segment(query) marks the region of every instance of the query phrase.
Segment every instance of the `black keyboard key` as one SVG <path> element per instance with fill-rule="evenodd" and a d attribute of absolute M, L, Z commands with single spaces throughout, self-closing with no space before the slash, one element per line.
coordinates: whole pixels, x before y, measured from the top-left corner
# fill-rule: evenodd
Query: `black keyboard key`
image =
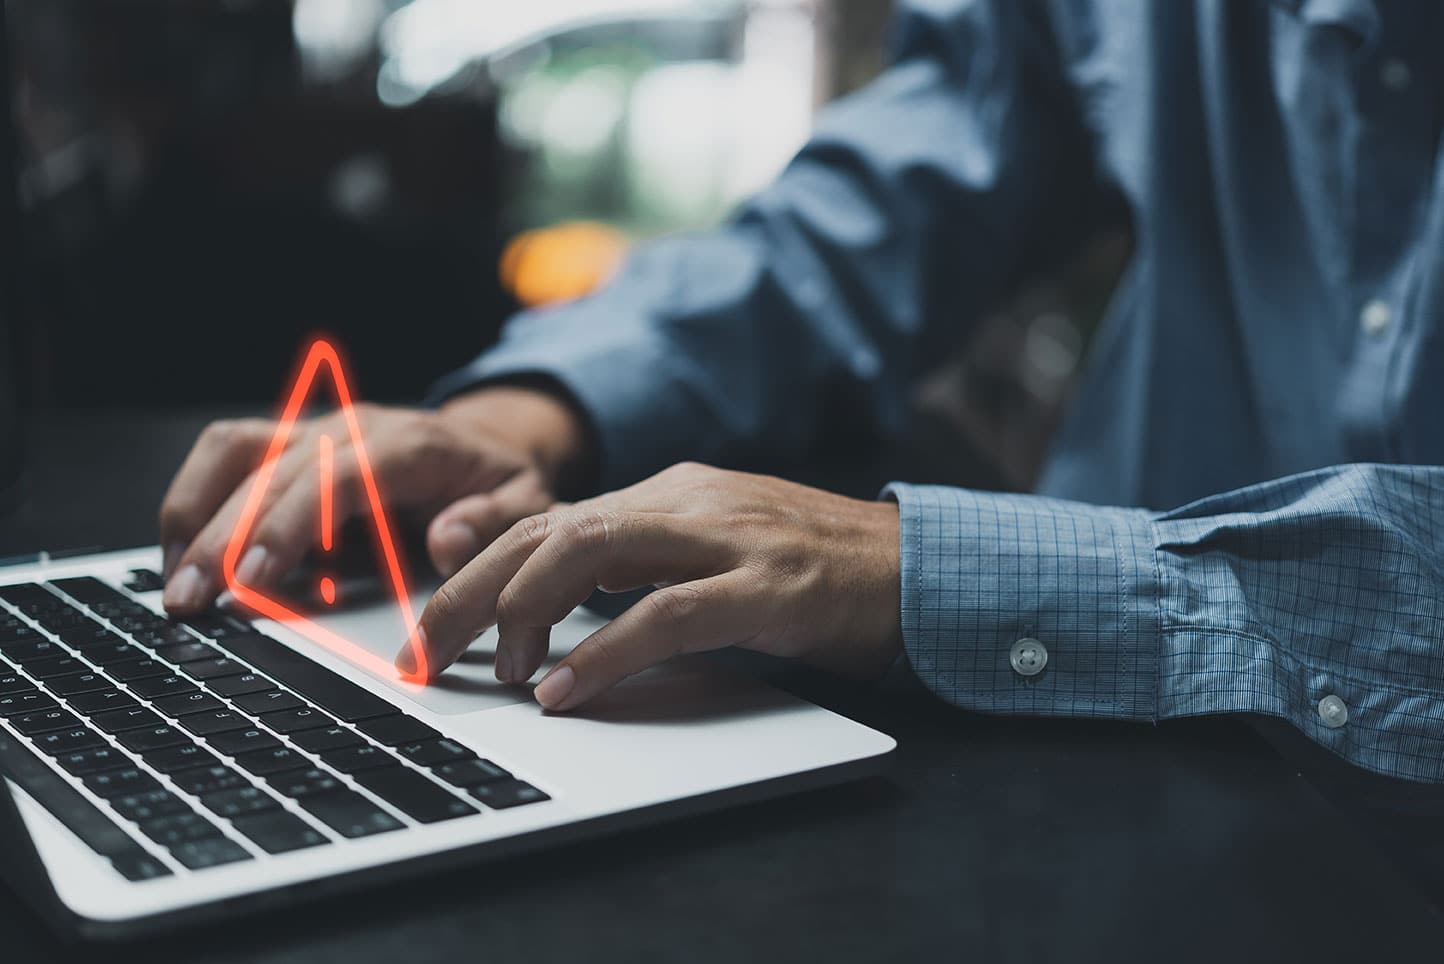
<path fill-rule="evenodd" d="M 143 568 L 137 568 L 129 571 L 129 577 L 124 584 L 126 588 L 138 593 L 161 591 L 164 587 L 164 580 L 160 575 L 152 570 Z"/>
<path fill-rule="evenodd" d="M 203 681 L 244 674 L 249 672 L 249 667 L 230 658 L 222 657 L 221 658 L 205 659 L 186 663 L 179 666 L 182 672 L 195 679 Z"/>
<path fill-rule="evenodd" d="M 258 715 L 269 712 L 305 707 L 305 703 L 290 692 L 274 691 L 260 692 L 236 697 L 231 701 L 242 710 Z"/>
<path fill-rule="evenodd" d="M 207 613 L 187 619 L 184 623 L 203 636 L 214 639 L 224 638 L 238 633 L 250 631 L 250 625 L 233 615 L 224 613 Z"/>
<path fill-rule="evenodd" d="M 170 667 L 156 660 L 144 658 L 119 663 L 106 667 L 107 674 L 119 681 L 125 683 L 171 675 Z"/>
<path fill-rule="evenodd" d="M 402 823 L 357 793 L 347 790 L 332 793 L 309 795 L 300 798 L 299 802 L 310 814 L 342 836 L 353 839 L 401 829 Z"/>
<path fill-rule="evenodd" d="M 0 613 L 0 652 L 8 652 L 12 645 L 25 643 L 44 639 L 39 632 L 7 613 Z"/>
<path fill-rule="evenodd" d="M 433 771 L 439 778 L 455 786 L 467 788 L 512 777 L 510 772 L 488 760 L 482 759 L 471 759 L 439 766 Z"/>
<path fill-rule="evenodd" d="M 147 699 L 154 699 L 165 696 L 197 692 L 199 688 L 185 678 L 175 675 L 170 675 L 151 679 L 140 680 L 130 684 L 130 688 L 136 693 Z"/>
<path fill-rule="evenodd" d="M 362 745 L 366 742 L 353 731 L 344 726 L 337 725 L 320 729 L 307 730 L 295 733 L 291 736 L 292 741 L 307 751 L 318 753 L 354 746 Z"/>
<path fill-rule="evenodd" d="M 152 775 L 134 765 L 96 773 L 83 778 L 86 786 L 98 795 L 107 798 L 159 789 L 159 785 Z"/>
<path fill-rule="evenodd" d="M 298 709 L 271 712 L 260 716 L 260 722 L 279 733 L 288 734 L 303 730 L 329 727 L 336 725 L 336 720 L 314 708 L 305 707 Z"/>
<path fill-rule="evenodd" d="M 282 795 L 293 798 L 299 798 L 318 793 L 331 793 L 346 787 L 339 777 L 316 767 L 272 773 L 266 777 L 266 782 Z"/>
<path fill-rule="evenodd" d="M 168 848 L 189 842 L 222 836 L 219 828 L 209 820 L 197 813 L 187 812 L 158 817 L 140 823 L 141 832 L 157 843 Z"/>
<path fill-rule="evenodd" d="M 254 815 L 238 817 L 233 822 L 234 828 L 269 854 L 278 854 L 325 844 L 329 840 L 321 832 L 311 827 L 295 815 L 283 810 L 274 810 Z"/>
<path fill-rule="evenodd" d="M 136 882 L 170 876 L 173 872 L 157 859 L 137 847 L 134 851 L 110 858 L 112 866 L 129 881 Z"/>
<path fill-rule="evenodd" d="M 89 672 L 92 668 L 89 664 L 75 657 L 67 655 L 57 655 L 31 660 L 24 663 L 24 668 L 33 678 L 43 680 L 70 674 Z"/>
<path fill-rule="evenodd" d="M 119 638 L 108 629 L 90 620 L 85 620 L 75 625 L 61 626 L 51 630 L 70 646 L 83 650 L 93 645 L 111 644 Z"/>
<path fill-rule="evenodd" d="M 469 792 L 476 799 L 492 809 L 506 809 L 527 804 L 549 800 L 550 796 L 531 785 L 519 780 L 511 779 L 484 784 L 471 788 Z"/>
<path fill-rule="evenodd" d="M 69 655 L 69 651 L 60 644 L 38 635 L 0 645 L 0 650 L 10 662 L 22 664 L 51 657 Z"/>
<path fill-rule="evenodd" d="M 201 767 L 220 765 L 222 761 L 212 753 L 199 745 L 190 744 L 168 747 L 153 751 L 144 755 L 145 762 L 152 767 L 164 773 L 169 774 Z"/>
<path fill-rule="evenodd" d="M 170 853 L 176 860 L 189 869 L 197 870 L 251 859 L 251 855 L 243 848 L 234 842 L 224 837 L 216 837 L 203 840 L 188 842 L 171 848 Z"/>
<path fill-rule="evenodd" d="M 166 723 L 160 716 L 148 709 L 139 706 L 130 708 L 109 711 L 93 715 L 90 720 L 94 726 L 104 732 L 114 734 L 137 729 L 162 726 Z"/>
<path fill-rule="evenodd" d="M 396 748 L 398 753 L 412 762 L 422 766 L 430 767 L 469 759 L 476 756 L 471 750 L 452 740 L 443 738 L 419 743 L 409 743 Z"/>
<path fill-rule="evenodd" d="M 225 644 L 232 653 L 250 663 L 256 670 L 272 677 L 343 721 L 350 722 L 396 713 L 396 708 L 392 704 L 343 678 L 275 640 L 256 632 L 245 632 L 227 639 Z"/>
<path fill-rule="evenodd" d="M 132 761 L 129 757 L 116 748 L 108 746 L 94 748 L 60 755 L 55 760 L 65 770 L 75 776 L 82 777 L 102 771 L 130 765 Z"/>
<path fill-rule="evenodd" d="M 57 677 L 46 681 L 47 688 L 60 697 L 68 697 L 89 692 L 95 692 L 113 688 L 113 682 L 97 673 L 80 673 L 72 675 Z"/>
<path fill-rule="evenodd" d="M 288 770 L 309 767 L 309 760 L 289 747 L 278 746 L 269 750 L 259 750 L 243 753 L 236 756 L 237 765 L 254 775 L 263 777 Z"/>
<path fill-rule="evenodd" d="M 202 796 L 202 804 L 214 813 L 223 818 L 229 819 L 261 812 L 279 807 L 279 803 L 259 787 L 249 786 L 237 789 L 220 791 Z"/>
<path fill-rule="evenodd" d="M 23 692 L 35 689 L 35 682 L 17 673 L 0 673 L 0 696 Z"/>
<path fill-rule="evenodd" d="M 155 789 L 149 791 L 112 797 L 109 801 L 110 805 L 126 819 L 139 823 L 177 814 L 193 812 L 188 804 L 176 795 L 165 789 Z"/>
<path fill-rule="evenodd" d="M 395 762 L 395 758 L 377 746 L 367 745 L 328 752 L 321 754 L 323 761 L 343 773 L 351 774 L 375 767 L 388 766 Z"/>
<path fill-rule="evenodd" d="M 66 730 L 82 727 L 82 723 L 75 715 L 63 709 L 55 709 L 21 715 L 10 720 L 11 725 L 20 733 L 29 736 L 46 732 Z"/>
<path fill-rule="evenodd" d="M 202 713 L 188 715 L 180 719 L 180 725 L 190 732 L 199 736 L 206 736 L 238 730 L 254 728 L 254 721 L 239 713 L 228 709 L 223 709 Z"/>
<path fill-rule="evenodd" d="M 71 707 L 80 712 L 92 715 L 117 709 L 137 707 L 141 704 L 131 696 L 113 687 L 105 689 L 89 692 L 71 697 L 67 702 Z"/>
<path fill-rule="evenodd" d="M 78 728 L 69 730 L 44 733 L 33 737 L 35 747 L 51 757 L 106 745 L 104 739 L 94 731 L 87 728 Z"/>
<path fill-rule="evenodd" d="M 94 662 L 100 662 L 92 657 L 92 653 L 118 653 L 120 649 L 127 650 L 129 659 L 144 655 L 142 651 L 136 648 L 131 642 L 109 630 L 98 628 L 88 632 L 83 636 L 77 635 L 74 641 L 68 641 L 72 646 L 81 651 L 82 655 Z M 112 662 L 118 659 L 118 655 L 112 657 Z"/>
<path fill-rule="evenodd" d="M 358 724 L 358 729 L 385 746 L 394 747 L 404 743 L 414 743 L 437 739 L 442 735 L 433 728 L 411 717 L 398 714 L 384 718 L 366 721 Z"/>
<path fill-rule="evenodd" d="M 173 726 L 162 724 L 162 725 L 124 732 L 117 735 L 117 740 L 125 747 L 133 752 L 144 754 L 171 747 L 189 745 L 193 742 L 191 738 Z"/>
<path fill-rule="evenodd" d="M 98 579 L 90 576 L 81 576 L 51 580 L 49 584 L 86 605 L 132 601 L 128 596 Z"/>
<path fill-rule="evenodd" d="M 90 662 L 107 669 L 116 665 L 128 663 L 143 657 L 143 652 L 132 645 L 123 641 L 114 643 L 105 643 L 82 650 L 84 657 Z"/>
<path fill-rule="evenodd" d="M 178 718 L 198 713 L 213 712 L 226 709 L 226 705 L 214 696 L 198 691 L 191 693 L 159 697 L 152 700 L 155 706 L 170 716 Z"/>
<path fill-rule="evenodd" d="M 127 631 L 133 634 L 140 643 L 154 650 L 163 647 L 197 642 L 196 637 L 181 627 L 156 617 L 138 616 L 120 620 L 117 624 Z"/>
<path fill-rule="evenodd" d="M 220 658 L 220 653 L 213 647 L 204 643 L 192 641 L 177 643 L 171 643 L 155 647 L 156 654 L 161 658 L 175 664 L 212 658 Z"/>
<path fill-rule="evenodd" d="M 35 583 L 18 583 L 13 585 L 0 586 L 0 598 L 24 609 L 27 601 L 40 597 L 55 598 L 39 585 Z"/>
<path fill-rule="evenodd" d="M 240 675 L 217 679 L 208 684 L 211 690 L 221 696 L 229 698 L 255 693 L 271 691 L 275 689 L 275 683 L 266 677 L 253 673 L 244 673 Z"/>
<path fill-rule="evenodd" d="M 196 796 L 200 796 L 222 790 L 235 789 L 251 785 L 240 773 L 223 765 L 212 765 L 170 774 L 171 780 L 183 790 Z"/>
<path fill-rule="evenodd" d="M 9 719 L 19 716 L 27 715 L 58 708 L 59 704 L 50 695 L 37 691 L 15 693 L 8 696 L 0 697 L 0 718 Z"/>
<path fill-rule="evenodd" d="M 230 731 L 215 734 L 207 738 L 207 744 L 218 752 L 231 756 L 237 756 L 254 751 L 274 749 L 283 745 L 276 737 L 267 731 L 252 727 L 247 729 Z"/>
<path fill-rule="evenodd" d="M 387 803 L 421 823 L 432 823 L 475 814 L 480 811 L 429 780 L 418 772 L 399 766 L 389 768 L 369 770 L 357 775 L 355 780 Z"/>

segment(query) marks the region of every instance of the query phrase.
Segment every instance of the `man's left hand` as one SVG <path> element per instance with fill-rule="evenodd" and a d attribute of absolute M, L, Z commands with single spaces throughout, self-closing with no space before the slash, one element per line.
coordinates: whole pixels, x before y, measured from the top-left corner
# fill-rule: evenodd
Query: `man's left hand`
<path fill-rule="evenodd" d="M 549 710 L 572 710 L 621 680 L 677 654 L 736 646 L 793 658 L 855 676 L 881 676 L 901 650 L 899 520 L 895 504 L 855 500 L 778 479 L 684 463 L 624 490 L 523 519 L 466 565 L 437 591 L 420 618 L 420 636 L 433 676 L 455 661 L 485 628 L 498 627 L 496 677 L 508 683 L 529 680 L 547 657 L 550 629 L 599 588 L 613 592 L 656 586 L 641 602 L 581 642 L 536 686 L 535 699 Z M 397 658 L 402 670 L 412 670 L 409 646 Z"/>

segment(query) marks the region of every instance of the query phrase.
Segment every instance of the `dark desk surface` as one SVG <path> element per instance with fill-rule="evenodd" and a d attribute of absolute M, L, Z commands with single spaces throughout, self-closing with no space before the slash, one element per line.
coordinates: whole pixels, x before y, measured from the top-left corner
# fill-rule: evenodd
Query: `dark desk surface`
<path fill-rule="evenodd" d="M 1441 915 L 1362 834 L 1245 724 L 1223 719 L 1184 721 L 1153 727 L 1091 722 L 990 719 L 953 712 L 901 677 L 876 688 L 844 685 L 803 670 L 760 661 L 754 666 L 790 689 L 896 736 L 901 746 L 887 776 L 510 860 L 119 949 L 66 948 L 12 900 L 0 895 L 0 958 L 9 963 L 52 960 L 318 962 L 743 960 L 1218 961 L 1369 961 L 1438 959 L 1444 944 Z M 36 428 L 29 502 L 0 525 L 0 555 L 43 548 L 150 542 L 155 505 L 202 417 L 111 415 L 47 419 Z"/>

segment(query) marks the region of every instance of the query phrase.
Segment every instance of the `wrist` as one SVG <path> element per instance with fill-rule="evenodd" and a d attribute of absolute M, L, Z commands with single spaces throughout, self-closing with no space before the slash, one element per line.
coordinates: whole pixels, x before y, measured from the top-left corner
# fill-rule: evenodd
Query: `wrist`
<path fill-rule="evenodd" d="M 528 384 L 505 383 L 484 386 L 450 400 L 441 406 L 438 414 L 490 435 L 524 454 L 540 473 L 549 489 L 560 497 L 587 485 L 594 449 L 591 430 L 583 414 L 562 392 Z"/>

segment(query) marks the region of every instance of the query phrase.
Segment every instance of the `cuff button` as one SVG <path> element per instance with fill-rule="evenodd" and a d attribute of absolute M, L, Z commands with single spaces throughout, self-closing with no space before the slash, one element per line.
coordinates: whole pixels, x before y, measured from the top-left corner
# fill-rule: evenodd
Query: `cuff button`
<path fill-rule="evenodd" d="M 1048 659 L 1048 650 L 1039 640 L 1030 637 L 1026 637 L 1015 641 L 1010 650 L 1010 663 L 1014 671 L 1022 677 L 1033 677 L 1045 669 Z"/>
<path fill-rule="evenodd" d="M 1348 708 L 1344 701 L 1336 695 L 1331 694 L 1322 698 L 1318 704 L 1318 714 L 1324 726 L 1333 729 L 1340 728 L 1348 722 Z"/>

